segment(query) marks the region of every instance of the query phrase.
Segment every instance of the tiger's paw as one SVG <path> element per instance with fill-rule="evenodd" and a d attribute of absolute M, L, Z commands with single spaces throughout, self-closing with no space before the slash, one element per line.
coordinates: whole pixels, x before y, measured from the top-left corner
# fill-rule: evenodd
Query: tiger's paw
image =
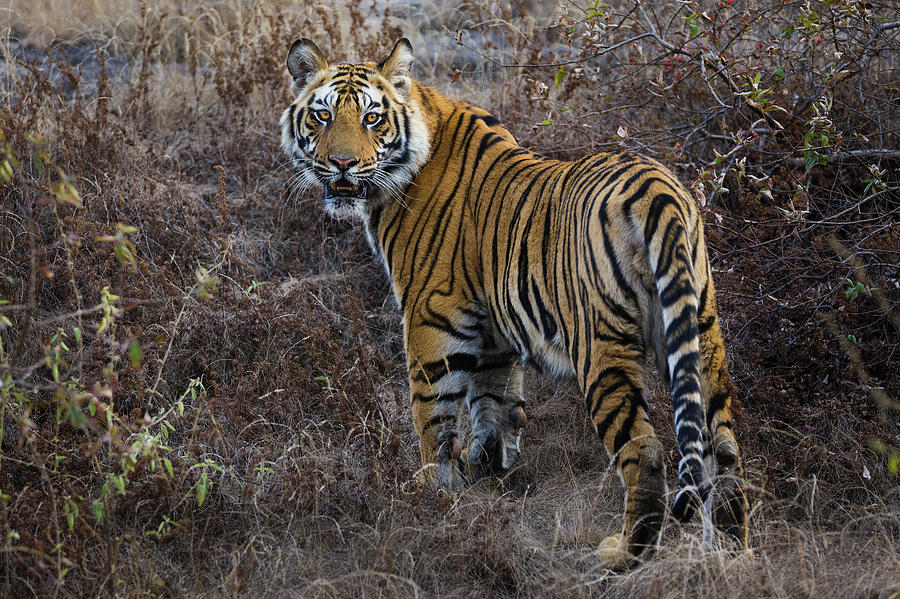
<path fill-rule="evenodd" d="M 423 465 L 414 475 L 417 482 L 424 487 L 431 487 L 448 491 L 459 491 L 469 484 L 469 480 L 466 474 L 468 469 L 463 455 L 464 451 L 461 443 L 457 435 L 453 434 L 441 442 L 436 442 L 431 448 L 427 455 L 423 455 Z"/>
<path fill-rule="evenodd" d="M 517 405 L 509 412 L 499 431 L 489 429 L 476 432 L 468 447 L 463 450 L 462 461 L 466 464 L 467 472 L 472 482 L 489 475 L 498 475 L 509 469 L 521 452 L 522 435 L 527 419 L 523 406 Z"/>
<path fill-rule="evenodd" d="M 503 424 L 503 427 L 501 439 L 500 456 L 495 457 L 495 471 L 500 472 L 508 470 L 522 451 L 522 440 L 524 429 L 527 423 L 527 417 L 523 405 L 519 404 L 512 408 L 507 414 L 506 420 Z"/>
<path fill-rule="evenodd" d="M 713 523 L 717 529 L 739 544 L 741 549 L 748 549 L 748 517 L 749 505 L 740 478 L 733 475 L 719 475 L 711 498 Z"/>
<path fill-rule="evenodd" d="M 622 533 L 618 533 L 607 537 L 601 542 L 595 553 L 603 566 L 609 569 L 616 571 L 625 570 L 635 562 L 636 556 L 629 551 L 624 545 L 623 541 L 624 537 Z"/>
<path fill-rule="evenodd" d="M 467 468 L 463 460 L 442 460 L 423 465 L 414 477 L 421 486 L 448 491 L 459 491 L 463 489 L 470 483 L 466 474 Z"/>
<path fill-rule="evenodd" d="M 504 450 L 503 443 L 498 436 L 487 434 L 478 434 L 463 451 L 462 461 L 465 465 L 467 474 L 471 481 L 476 481 L 489 475 L 496 475 L 504 471 Z"/>
<path fill-rule="evenodd" d="M 712 495 L 710 499 L 713 522 L 716 528 L 738 543 L 743 550 L 748 548 L 748 518 L 749 506 L 743 486 L 741 465 L 737 455 L 737 445 L 732 439 L 726 439 L 718 444 L 715 452 L 717 467 L 717 473 Z"/>

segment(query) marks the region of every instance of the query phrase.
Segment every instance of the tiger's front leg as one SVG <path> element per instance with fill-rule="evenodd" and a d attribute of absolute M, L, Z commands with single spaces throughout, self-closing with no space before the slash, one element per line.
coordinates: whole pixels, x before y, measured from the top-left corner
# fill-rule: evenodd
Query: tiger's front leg
<path fill-rule="evenodd" d="M 414 331 L 408 344 L 409 375 L 414 426 L 419 439 L 422 468 L 419 475 L 420 481 L 433 483 L 445 489 L 460 489 L 468 482 L 464 473 L 466 469 L 462 456 L 462 447 L 457 428 L 457 416 L 460 405 L 468 393 L 472 375 L 478 365 L 477 348 L 459 348 L 457 343 L 452 345 L 439 334 L 429 334 L 433 329 L 423 326 L 424 330 Z"/>
<path fill-rule="evenodd" d="M 515 359 L 505 356 L 483 356 L 474 375 L 467 401 L 472 421 L 472 440 L 463 451 L 463 459 L 467 466 L 467 475 L 472 482 L 485 476 L 499 474 L 509 469 L 521 451 L 522 432 L 527 420 L 522 395 L 522 367 Z"/>

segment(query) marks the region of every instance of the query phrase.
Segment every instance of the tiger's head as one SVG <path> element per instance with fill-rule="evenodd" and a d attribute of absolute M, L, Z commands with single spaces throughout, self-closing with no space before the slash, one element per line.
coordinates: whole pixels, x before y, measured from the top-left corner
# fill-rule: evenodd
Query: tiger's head
<path fill-rule="evenodd" d="M 297 178 L 301 187 L 320 186 L 324 189 L 325 210 L 334 217 L 365 216 L 369 209 L 393 195 L 399 196 L 429 158 L 430 148 L 429 130 L 416 97 L 410 70 L 414 58 L 411 45 L 405 38 L 399 40 L 388 57 L 379 63 L 344 64 L 330 65 L 314 42 L 304 38 L 293 43 L 287 56 L 287 67 L 294 80 L 292 88 L 297 97 L 281 116 L 282 146 L 299 172 Z"/>

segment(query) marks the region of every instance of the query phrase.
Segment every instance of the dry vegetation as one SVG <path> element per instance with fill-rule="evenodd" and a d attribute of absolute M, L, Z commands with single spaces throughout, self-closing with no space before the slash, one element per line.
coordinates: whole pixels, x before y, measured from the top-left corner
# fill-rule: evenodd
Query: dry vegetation
<path fill-rule="evenodd" d="M 5 34 L 0 80 L 0 586 L 2 597 L 350 596 L 897 597 L 900 591 L 899 395 L 900 26 L 894 3 L 753 1 L 637 3 L 436 2 L 347 3 L 158 0 L 12 1 L 0 10 Z M 288 43 L 301 34 L 316 39 L 338 59 L 377 58 L 403 32 L 420 52 L 419 78 L 492 109 L 526 145 L 563 158 L 620 146 L 655 155 L 679 171 L 703 199 L 730 359 L 744 405 L 739 428 L 752 495 L 751 556 L 700 548 L 700 528 L 669 529 L 654 559 L 623 575 L 602 570 L 591 553 L 599 540 L 620 527 L 621 489 L 588 425 L 575 390 L 532 377 L 526 449 L 511 474 L 452 496 L 420 488 L 412 480 L 418 457 L 408 410 L 399 317 L 384 276 L 353 224 L 327 220 L 316 197 L 293 195 L 278 139 L 277 117 L 290 98 L 283 62 Z M 656 388 L 653 417 L 667 447 L 674 448 L 667 397 Z"/>

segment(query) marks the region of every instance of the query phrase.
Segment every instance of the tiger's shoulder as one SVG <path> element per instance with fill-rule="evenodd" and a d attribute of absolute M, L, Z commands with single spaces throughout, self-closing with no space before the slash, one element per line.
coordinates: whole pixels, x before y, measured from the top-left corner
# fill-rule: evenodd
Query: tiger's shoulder
<path fill-rule="evenodd" d="M 425 115 L 440 115 L 444 121 L 450 123 L 458 119 L 472 119 L 480 121 L 491 131 L 511 143 L 518 144 L 514 136 L 501 122 L 498 118 L 488 111 L 480 107 L 465 101 L 453 98 L 437 91 L 437 90 L 413 79 L 409 105 L 413 109 L 420 108 Z M 453 127 L 443 127 L 444 132 L 451 132 Z"/>

